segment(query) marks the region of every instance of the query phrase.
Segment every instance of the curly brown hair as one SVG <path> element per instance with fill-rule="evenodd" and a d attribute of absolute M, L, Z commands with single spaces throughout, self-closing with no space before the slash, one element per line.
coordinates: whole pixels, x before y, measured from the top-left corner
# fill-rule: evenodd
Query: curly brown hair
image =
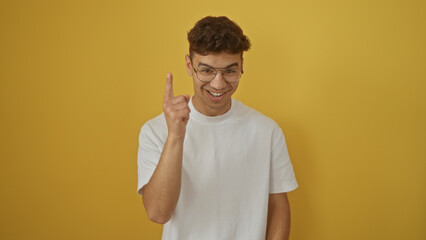
<path fill-rule="evenodd" d="M 247 36 L 243 34 L 242 30 L 235 22 L 224 16 L 217 17 L 207 16 L 198 21 L 192 29 L 188 33 L 187 37 L 189 44 L 189 52 L 192 59 L 194 53 L 202 55 L 206 55 L 210 53 L 218 53 L 223 51 L 234 54 L 241 53 L 250 49 L 251 43 Z"/>

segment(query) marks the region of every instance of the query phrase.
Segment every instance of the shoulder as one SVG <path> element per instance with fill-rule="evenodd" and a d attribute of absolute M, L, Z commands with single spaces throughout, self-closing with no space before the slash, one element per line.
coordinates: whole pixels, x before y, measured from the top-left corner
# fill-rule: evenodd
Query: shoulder
<path fill-rule="evenodd" d="M 262 130 L 266 130 L 275 131 L 280 130 L 280 128 L 276 121 L 260 112 L 253 108 L 252 108 L 237 100 L 234 100 L 235 104 L 237 104 L 238 108 L 238 116 L 242 122 L 244 122 L 248 124 L 253 127 L 260 128 L 262 128 Z"/>
<path fill-rule="evenodd" d="M 140 138 L 151 138 L 162 139 L 167 136 L 167 125 L 164 114 L 165 113 L 161 113 L 161 114 L 145 122 L 141 128 L 140 133 Z"/>
<path fill-rule="evenodd" d="M 166 121 L 165 118 L 164 113 L 162 113 L 144 123 L 142 127 L 142 128 L 155 127 L 153 128 L 159 127 L 163 127 L 161 126 L 166 125 Z"/>

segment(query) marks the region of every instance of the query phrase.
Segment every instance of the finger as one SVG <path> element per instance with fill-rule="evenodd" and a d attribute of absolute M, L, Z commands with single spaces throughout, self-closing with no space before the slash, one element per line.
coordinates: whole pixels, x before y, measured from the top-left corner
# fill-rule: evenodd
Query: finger
<path fill-rule="evenodd" d="M 165 89 L 165 93 L 164 98 L 165 100 L 172 99 L 174 97 L 173 88 L 173 77 L 171 73 L 168 73 L 167 76 Z"/>
<path fill-rule="evenodd" d="M 177 116 L 181 119 L 189 119 L 190 115 L 190 110 L 188 109 L 182 109 L 178 111 L 177 112 Z"/>
<path fill-rule="evenodd" d="M 169 99 L 169 103 L 171 104 L 175 104 L 183 102 L 184 103 L 188 104 L 187 100 L 185 99 L 187 98 L 181 95 L 178 96 L 174 97 L 171 99 Z"/>
<path fill-rule="evenodd" d="M 184 95 L 185 98 L 187 103 L 189 103 L 190 100 L 190 96 L 188 95 Z"/>

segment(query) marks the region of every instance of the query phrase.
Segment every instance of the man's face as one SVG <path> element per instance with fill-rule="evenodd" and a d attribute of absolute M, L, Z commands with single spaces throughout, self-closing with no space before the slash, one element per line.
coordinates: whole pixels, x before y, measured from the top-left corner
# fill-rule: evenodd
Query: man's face
<path fill-rule="evenodd" d="M 213 80 L 207 83 L 199 80 L 195 71 L 206 68 L 206 67 L 214 69 L 225 69 L 229 68 L 238 69 L 238 71 L 242 71 L 242 67 L 243 61 L 240 54 L 231 54 L 224 52 L 219 53 L 212 53 L 205 56 L 197 54 L 194 54 L 191 62 L 189 55 L 186 55 L 186 66 L 188 74 L 193 78 L 194 89 L 193 104 L 196 109 L 201 113 L 208 116 L 215 116 L 222 115 L 230 109 L 231 103 L 231 97 L 238 87 L 239 81 L 232 83 L 228 82 L 223 78 L 222 71 L 219 70 Z"/>

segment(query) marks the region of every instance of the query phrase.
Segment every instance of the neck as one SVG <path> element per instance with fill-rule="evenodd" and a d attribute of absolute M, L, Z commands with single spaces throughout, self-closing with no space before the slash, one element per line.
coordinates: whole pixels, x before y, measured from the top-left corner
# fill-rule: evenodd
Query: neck
<path fill-rule="evenodd" d="M 217 108 L 208 106 L 208 105 L 203 102 L 203 100 L 194 95 L 192 99 L 192 103 L 195 109 L 202 114 L 209 117 L 218 116 L 222 115 L 229 111 L 231 107 L 231 100 L 226 103 L 222 106 L 218 106 Z"/>

